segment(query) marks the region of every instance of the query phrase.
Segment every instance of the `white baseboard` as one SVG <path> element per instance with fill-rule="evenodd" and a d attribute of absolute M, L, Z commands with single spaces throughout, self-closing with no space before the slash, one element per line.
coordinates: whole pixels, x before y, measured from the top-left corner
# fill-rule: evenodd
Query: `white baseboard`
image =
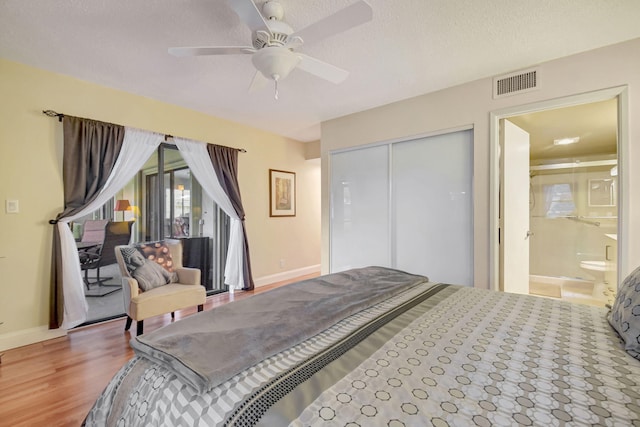
<path fill-rule="evenodd" d="M 55 338 L 61 337 L 67 335 L 67 331 L 61 328 L 52 330 L 50 330 L 47 325 L 3 334 L 0 334 L 0 351 L 7 350 Z"/>
<path fill-rule="evenodd" d="M 282 281 L 283 281 L 310 274 L 317 273 L 321 272 L 321 264 L 315 265 L 287 271 L 254 279 L 254 283 L 255 287 L 259 287 Z"/>

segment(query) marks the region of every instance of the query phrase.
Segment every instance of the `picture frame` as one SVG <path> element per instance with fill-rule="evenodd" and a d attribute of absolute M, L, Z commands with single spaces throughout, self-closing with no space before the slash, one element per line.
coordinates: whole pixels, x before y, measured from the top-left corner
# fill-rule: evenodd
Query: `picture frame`
<path fill-rule="evenodd" d="M 269 198 L 270 200 L 269 217 L 292 217 L 296 216 L 296 174 L 292 172 L 273 169 L 269 169 Z"/>

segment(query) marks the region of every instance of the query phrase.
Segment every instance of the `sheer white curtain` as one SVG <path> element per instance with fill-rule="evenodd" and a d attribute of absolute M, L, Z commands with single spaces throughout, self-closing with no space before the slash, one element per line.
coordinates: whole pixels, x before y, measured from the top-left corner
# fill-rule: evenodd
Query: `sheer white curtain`
<path fill-rule="evenodd" d="M 242 289 L 244 285 L 243 268 L 243 250 L 244 234 L 242 224 L 229 198 L 224 191 L 219 182 L 206 147 L 206 143 L 178 138 L 174 138 L 175 143 L 192 172 L 205 191 L 231 219 L 229 244 L 225 269 L 225 281 L 231 292 L 235 289 Z"/>
<path fill-rule="evenodd" d="M 62 328 L 70 329 L 85 322 L 87 316 L 88 308 L 84 293 L 84 285 L 78 257 L 78 253 L 73 235 L 68 225 L 69 222 L 86 215 L 101 207 L 131 180 L 164 139 L 164 135 L 132 128 L 126 128 L 122 147 L 112 171 L 104 187 L 96 199 L 75 215 L 63 218 L 58 221 L 57 228 L 60 235 L 62 255 L 64 309 Z"/>

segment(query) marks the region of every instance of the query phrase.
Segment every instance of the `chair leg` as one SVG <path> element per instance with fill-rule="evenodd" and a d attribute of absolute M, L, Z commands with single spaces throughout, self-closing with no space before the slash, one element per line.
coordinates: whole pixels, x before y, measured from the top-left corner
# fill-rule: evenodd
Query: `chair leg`
<path fill-rule="evenodd" d="M 202 305 L 201 303 L 199 306 L 198 304 L 197 310 L 198 312 L 202 312 L 204 307 L 203 303 Z"/>
<path fill-rule="evenodd" d="M 132 322 L 132 318 L 128 316 L 127 317 L 125 327 L 125 331 L 128 331 L 130 329 Z"/>
<path fill-rule="evenodd" d="M 174 320 L 175 320 L 175 312 L 172 311 L 171 314 L 171 319 Z"/>
<path fill-rule="evenodd" d="M 143 334 L 143 320 L 138 320 L 137 323 L 137 335 L 139 336 Z"/>
<path fill-rule="evenodd" d="M 99 264 L 96 270 L 97 271 L 96 276 L 96 283 L 99 285 L 97 286 L 101 286 L 102 282 L 105 282 L 113 278 L 114 277 L 106 277 L 100 278 L 100 269 L 101 265 Z"/>

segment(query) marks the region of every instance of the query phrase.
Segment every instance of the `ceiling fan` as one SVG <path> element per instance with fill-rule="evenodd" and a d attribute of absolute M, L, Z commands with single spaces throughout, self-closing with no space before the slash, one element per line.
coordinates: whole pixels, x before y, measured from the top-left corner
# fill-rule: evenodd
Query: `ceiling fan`
<path fill-rule="evenodd" d="M 230 5 L 240 18 L 252 31 L 252 46 L 224 46 L 178 47 L 168 48 L 169 53 L 177 57 L 208 55 L 251 54 L 253 64 L 257 70 L 250 86 L 250 91 L 262 88 L 271 80 L 275 82 L 275 97 L 278 98 L 278 81 L 285 78 L 296 67 L 311 74 L 336 84 L 345 80 L 348 75 L 347 71 L 294 50 L 306 44 L 318 41 L 370 21 L 373 15 L 371 6 L 365 0 L 360 0 L 319 21 L 295 32 L 283 19 L 285 10 L 277 0 L 269 0 L 262 4 L 262 14 L 253 0 L 228 0 Z"/>

